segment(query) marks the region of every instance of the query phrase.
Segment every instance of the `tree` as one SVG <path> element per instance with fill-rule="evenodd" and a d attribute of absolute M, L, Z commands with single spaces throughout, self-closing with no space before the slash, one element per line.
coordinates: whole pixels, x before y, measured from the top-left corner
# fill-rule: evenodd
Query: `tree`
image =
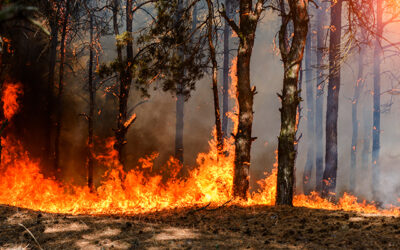
<path fill-rule="evenodd" d="M 175 157 L 183 166 L 184 160 L 184 145 L 183 141 L 184 125 L 184 102 L 185 104 L 184 82 L 177 76 L 176 101 L 176 117 L 175 140 Z M 184 10 L 184 6 L 183 0 L 178 0 L 178 6 L 177 11 L 175 16 L 177 29 L 181 29 L 183 28 L 178 26 L 183 25 L 181 21 Z M 178 46 L 178 50 L 177 54 L 180 61 L 184 61 L 184 51 L 183 45 Z M 179 74 L 186 74 L 183 69 Z M 180 41 L 183 42 L 182 36 Z"/>
<path fill-rule="evenodd" d="M 340 48 L 341 42 L 342 4 L 342 0 L 338 0 L 336 1 L 331 1 L 331 21 L 330 32 L 329 55 L 329 76 L 326 119 L 326 139 L 325 168 L 322 185 L 322 196 L 327 197 L 335 193 L 338 160 L 337 141 L 337 132 L 338 116 L 339 100 L 341 61 Z"/>
<path fill-rule="evenodd" d="M 202 20 L 198 25 L 197 4 L 199 0 L 187 2 L 180 0 L 167 1 L 165 0 L 159 0 L 156 5 L 157 20 L 151 28 L 151 30 L 144 40 L 148 43 L 156 44 L 152 58 L 157 61 L 156 66 L 153 70 L 159 73 L 159 80 L 164 91 L 169 91 L 175 96 L 176 100 L 175 154 L 175 158 L 183 165 L 183 152 L 184 104 L 190 97 L 191 91 L 194 91 L 197 80 L 201 79 L 208 68 L 209 58 L 206 54 L 209 50 L 205 47 L 207 44 L 207 30 L 204 28 L 207 20 Z M 185 167 L 180 174 L 184 176 Z"/>
<path fill-rule="evenodd" d="M 55 133 L 54 148 L 54 170 L 55 176 L 58 176 L 60 169 L 60 145 L 62 122 L 62 100 L 64 84 L 64 69 L 66 46 L 67 27 L 69 21 L 71 6 L 70 0 L 65 0 L 65 9 L 63 14 L 62 25 L 61 37 L 60 46 L 60 64 L 59 69 L 58 88 L 56 102 L 56 119 L 55 123 L 56 127 Z"/>
<path fill-rule="evenodd" d="M 312 57 L 312 40 L 313 42 L 312 32 L 308 32 L 306 45 L 305 50 L 305 60 L 306 88 L 307 110 L 307 133 L 308 137 L 307 144 L 307 158 L 304 171 L 303 178 L 303 190 L 305 194 L 309 194 L 313 188 L 311 185 L 311 174 L 314 167 L 315 161 L 315 147 L 314 143 L 315 139 L 315 131 L 314 127 L 315 123 L 314 115 L 314 111 L 315 99 L 314 101 L 315 93 L 315 88 L 313 80 Z M 311 24 L 309 28 L 310 31 Z"/>
<path fill-rule="evenodd" d="M 284 67 L 284 74 L 282 94 L 279 96 L 282 102 L 281 115 L 281 127 L 280 134 L 278 138 L 278 169 L 277 186 L 276 205 L 288 205 L 292 206 L 294 183 L 294 172 L 296 152 L 296 140 L 298 107 L 300 102 L 298 84 L 300 69 L 307 37 L 309 21 L 308 10 L 308 0 L 288 0 L 289 13 L 286 12 L 284 1 L 280 1 L 280 7 L 282 18 L 282 22 L 279 34 L 279 46 Z M 293 28 L 293 38 L 289 41 L 289 29 Z"/>
<path fill-rule="evenodd" d="M 381 39 L 383 35 L 383 30 L 384 26 L 383 21 L 383 4 L 384 0 L 376 0 L 376 39 L 374 45 L 374 52 L 373 56 L 374 60 L 373 67 L 373 120 L 372 143 L 372 184 L 371 182 L 373 198 L 376 200 L 378 199 L 379 179 L 379 162 L 380 144 L 381 122 L 381 116 L 380 118 L 381 110 L 381 88 L 380 83 L 381 75 L 381 56 L 382 52 L 381 45 Z"/>
<path fill-rule="evenodd" d="M 325 18 L 327 9 L 326 4 L 322 1 L 318 1 L 319 7 L 316 11 L 317 11 L 316 29 L 317 33 L 317 37 L 316 52 L 317 56 L 316 65 L 316 88 L 315 111 L 315 150 L 316 181 L 316 185 L 315 190 L 318 192 L 322 192 L 322 182 L 324 169 L 323 152 L 323 118 L 324 96 L 325 77 L 324 72 L 324 53 L 326 49 L 325 46 L 325 36 L 324 26 L 326 22 Z"/>
<path fill-rule="evenodd" d="M 54 108 L 53 107 L 54 103 L 53 99 L 55 83 L 55 70 L 57 54 L 58 40 L 60 26 L 59 23 L 59 14 L 61 10 L 61 6 L 60 3 L 57 3 L 57 8 L 55 13 L 50 3 L 46 8 L 49 22 L 50 31 L 49 52 L 48 84 L 47 97 L 47 113 L 46 130 L 46 134 L 45 155 L 49 163 L 53 161 L 52 142 L 53 121 L 52 116 Z"/>
<path fill-rule="evenodd" d="M 119 90 L 115 95 L 118 97 L 118 108 L 117 127 L 114 131 L 116 141 L 113 148 L 118 151 L 118 158 L 125 171 L 126 169 L 124 147 L 127 142 L 126 139 L 127 132 L 136 119 L 136 116 L 133 112 L 135 107 L 143 102 L 141 102 L 129 110 L 128 103 L 131 89 L 132 81 L 135 80 L 135 87 L 141 89 L 145 94 L 147 87 L 143 87 L 148 79 L 154 79 L 154 72 L 148 72 L 147 68 L 147 64 L 151 61 L 147 53 L 152 46 L 148 46 L 140 47 L 135 53 L 133 48 L 134 44 L 133 29 L 133 19 L 136 12 L 144 9 L 146 5 L 155 2 L 151 0 L 138 3 L 131 0 L 127 0 L 125 8 L 126 20 L 126 31 L 120 35 L 118 23 L 118 17 L 120 6 L 120 0 L 113 0 L 112 4 L 113 20 L 113 27 L 117 42 L 117 59 L 109 65 L 103 65 L 99 71 L 100 76 L 109 75 L 115 73 L 118 75 L 117 79 Z M 126 60 L 123 56 L 122 50 L 125 45 L 126 49 Z M 141 43 L 137 41 L 137 46 Z"/>
<path fill-rule="evenodd" d="M 358 135 L 359 121 L 357 116 L 358 112 L 358 106 L 360 95 L 362 91 L 364 84 L 365 80 L 363 79 L 364 75 L 364 68 L 365 50 L 364 46 L 360 46 L 359 50 L 358 67 L 358 74 L 357 81 L 354 87 L 354 94 L 352 100 L 352 133 L 351 152 L 350 175 L 350 192 L 354 193 L 356 185 L 356 173 L 357 161 Z"/>
<path fill-rule="evenodd" d="M 229 82 L 230 60 L 230 42 L 231 30 L 229 24 L 227 20 L 225 20 L 224 25 L 223 37 L 224 41 L 223 54 L 223 84 L 222 93 L 223 97 L 222 112 L 222 129 L 223 137 L 225 138 L 229 137 L 228 132 L 228 125 L 229 117 L 228 119 L 229 105 Z M 232 7 L 231 0 L 225 0 L 225 4 L 226 12 L 227 17 L 230 18 L 232 13 Z"/>
<path fill-rule="evenodd" d="M 133 28 L 133 13 L 134 13 L 132 0 L 127 0 L 125 10 L 126 8 L 126 30 L 124 39 L 126 46 L 126 61 L 125 65 L 121 66 L 123 71 L 120 75 L 120 80 L 118 100 L 119 103 L 117 123 L 117 128 L 115 131 L 115 135 L 116 141 L 114 147 L 118 152 L 119 161 L 125 168 L 124 154 L 123 150 L 126 143 L 126 135 L 130 126 L 135 120 L 136 116 L 132 115 L 130 118 L 128 115 L 128 102 L 132 80 L 133 58 L 133 34 L 132 36 Z"/>
<path fill-rule="evenodd" d="M 264 0 L 258 0 L 253 8 L 253 0 L 239 0 L 239 25 L 231 18 L 227 16 L 225 8 L 222 12 L 222 14 L 229 24 L 234 32 L 238 35 L 239 41 L 237 60 L 237 97 L 239 109 L 237 134 L 234 135 L 235 141 L 234 179 L 233 186 L 233 196 L 244 199 L 248 198 L 249 182 L 250 154 L 252 141 L 256 139 L 252 137 L 253 109 L 253 99 L 256 92 L 256 88 L 250 84 L 250 61 L 255 38 L 255 33 L 263 8 Z"/>
<path fill-rule="evenodd" d="M 207 0 L 208 13 L 207 28 L 208 43 L 209 45 L 210 57 L 212 65 L 212 87 L 213 91 L 214 109 L 215 120 L 216 132 L 217 146 L 218 154 L 222 155 L 223 149 L 223 139 L 221 123 L 221 116 L 219 103 L 218 84 L 218 68 L 216 56 L 216 50 L 214 44 L 214 40 L 213 35 L 215 32 L 213 28 L 214 26 L 214 10 L 213 5 L 211 0 Z"/>

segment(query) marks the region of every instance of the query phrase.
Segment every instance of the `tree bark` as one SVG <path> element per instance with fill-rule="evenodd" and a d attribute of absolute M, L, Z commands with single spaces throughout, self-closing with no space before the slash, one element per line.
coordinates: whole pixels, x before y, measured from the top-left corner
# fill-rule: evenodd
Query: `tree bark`
<path fill-rule="evenodd" d="M 311 182 L 311 177 L 313 167 L 314 169 L 315 159 L 315 147 L 314 143 L 315 139 L 315 131 L 314 127 L 315 123 L 314 114 L 314 108 L 315 102 L 314 97 L 315 95 L 313 79 L 312 58 L 312 33 L 308 32 L 306 45 L 305 52 L 305 69 L 306 81 L 307 115 L 307 133 L 308 137 L 307 144 L 308 142 L 307 157 L 303 177 L 303 192 L 308 195 L 313 189 Z"/>
<path fill-rule="evenodd" d="M 49 64 L 48 81 L 47 98 L 46 131 L 45 153 L 44 151 L 45 156 L 44 159 L 46 159 L 48 164 L 50 164 L 54 161 L 54 157 L 52 149 L 52 132 L 54 128 L 53 123 L 52 115 L 54 111 L 53 104 L 54 106 L 53 99 L 55 81 L 54 76 L 55 78 L 55 70 L 57 53 L 58 39 L 58 35 L 59 29 L 58 20 L 59 7 L 54 17 L 50 21 L 50 35 L 49 58 Z"/>
<path fill-rule="evenodd" d="M 356 186 L 356 178 L 357 156 L 357 150 L 358 146 L 357 143 L 358 139 L 358 135 L 359 121 L 357 117 L 358 109 L 358 105 L 359 99 L 364 83 L 364 78 L 363 80 L 364 72 L 364 48 L 360 47 L 359 55 L 358 74 L 358 79 L 354 88 L 354 94 L 352 102 L 352 133 L 351 154 L 350 177 L 350 185 L 349 192 L 354 193 Z"/>
<path fill-rule="evenodd" d="M 223 37 L 224 35 L 223 67 L 223 90 L 222 88 L 223 104 L 222 131 L 224 139 L 229 137 L 228 127 L 229 117 L 228 119 L 229 105 L 229 80 L 230 60 L 230 56 L 229 56 L 231 29 L 226 19 L 224 25 L 224 30 Z M 225 5 L 227 12 L 227 17 L 229 18 L 231 14 L 231 0 L 225 0 Z"/>
<path fill-rule="evenodd" d="M 380 161 L 379 157 L 380 149 L 380 133 L 381 129 L 380 120 L 380 108 L 381 102 L 380 98 L 381 92 L 380 80 L 381 62 L 381 38 L 383 34 L 383 0 L 377 0 L 377 16 L 376 18 L 377 22 L 377 26 L 376 37 L 374 47 L 374 57 L 373 72 L 374 76 L 373 80 L 374 84 L 373 99 L 373 119 L 372 142 L 372 194 L 375 201 L 379 201 L 379 196 L 378 192 L 380 183 L 380 164 L 379 166 Z"/>
<path fill-rule="evenodd" d="M 184 160 L 184 146 L 183 142 L 184 122 L 184 105 L 185 101 L 184 88 L 184 84 L 181 79 L 177 79 L 176 102 L 176 111 L 175 146 L 175 157 L 183 166 Z M 180 20 L 182 16 L 183 6 L 183 0 L 178 0 L 178 12 L 176 18 L 176 25 L 179 26 L 180 24 Z M 178 56 L 184 61 L 184 57 L 183 48 L 179 47 L 178 50 Z M 182 74 L 186 74 L 183 71 Z M 186 171 L 183 168 L 182 171 Z"/>
<path fill-rule="evenodd" d="M 130 90 L 132 79 L 133 52 L 133 39 L 132 35 L 133 27 L 133 0 L 126 0 L 126 31 L 129 35 L 129 39 L 127 39 L 126 43 L 127 63 L 123 67 L 122 72 L 120 76 L 120 89 L 118 98 L 119 102 L 119 113 L 117 121 L 117 129 L 115 132 L 116 142 L 114 146 L 118 153 L 119 160 L 125 171 L 128 169 L 126 169 L 124 147 L 126 143 L 126 135 L 128 131 L 130 124 L 128 120 L 128 103 Z M 122 63 L 122 51 L 120 52 L 118 50 L 118 56 Z M 121 59 L 119 56 L 121 52 Z M 115 23 L 114 25 L 114 31 L 115 29 Z"/>
<path fill-rule="evenodd" d="M 214 11 L 211 0 L 207 0 L 208 11 L 207 30 L 207 34 L 209 47 L 210 55 L 212 66 L 212 84 L 214 104 L 214 109 L 215 121 L 216 131 L 217 147 L 218 155 L 222 155 L 223 149 L 223 140 L 221 122 L 221 118 L 219 102 L 218 85 L 218 68 L 216 56 L 216 52 L 213 40 L 214 15 Z"/>
<path fill-rule="evenodd" d="M 323 128 L 324 92 L 324 81 L 325 83 L 323 64 L 324 64 L 325 34 L 324 30 L 325 20 L 326 7 L 323 1 L 318 1 L 320 7 L 317 11 L 317 19 L 316 23 L 317 27 L 317 62 L 316 75 L 317 85 L 315 105 L 315 148 L 316 150 L 315 155 L 316 177 L 315 188 L 317 192 L 322 193 L 322 183 L 324 167 L 324 163 L 323 159 L 324 155 L 323 150 L 323 135 L 324 137 Z"/>
<path fill-rule="evenodd" d="M 94 157 L 93 133 L 94 129 L 94 117 L 95 99 L 95 95 L 96 89 L 95 84 L 93 81 L 93 67 L 94 51 L 93 47 L 94 43 L 93 36 L 94 29 L 93 25 L 93 13 L 89 12 L 90 18 L 90 38 L 89 65 L 88 76 L 89 94 L 90 98 L 89 103 L 88 128 L 88 170 L 87 168 L 88 174 L 88 187 L 93 193 L 94 189 L 93 175 Z"/>
<path fill-rule="evenodd" d="M 62 27 L 60 54 L 59 78 L 58 85 L 58 91 L 56 103 L 57 112 L 56 115 L 55 148 L 54 161 L 54 166 L 55 176 L 57 177 L 60 171 L 60 144 L 62 124 L 62 99 L 64 83 L 63 84 L 64 76 L 64 67 L 66 43 L 67 26 L 69 18 L 70 6 L 70 0 L 66 0 L 66 5 Z"/>
<path fill-rule="evenodd" d="M 294 181 L 296 150 L 296 142 L 298 106 L 300 102 L 298 86 L 299 74 L 300 69 L 307 38 L 309 19 L 307 10 L 308 6 L 308 1 L 289 0 L 290 15 L 283 14 L 281 28 L 279 32 L 279 45 L 284 66 L 284 76 L 282 93 L 280 96 L 282 102 L 281 115 L 281 128 L 278 140 L 278 165 L 277 184 L 276 205 L 286 205 L 293 206 Z M 288 25 L 291 20 L 293 24 L 293 37 L 290 46 L 288 40 Z M 281 2 L 281 10 L 285 12 L 284 4 L 285 3 Z"/>
<path fill-rule="evenodd" d="M 371 117 L 372 113 L 370 109 L 365 105 L 363 105 L 363 147 L 361 159 L 362 161 L 362 166 L 363 170 L 368 170 L 371 163 L 371 147 L 372 125 L 372 121 Z"/>
<path fill-rule="evenodd" d="M 340 62 L 341 58 L 340 54 L 341 32 L 341 22 L 342 0 L 338 0 L 336 1 L 331 1 L 331 29 L 330 34 L 329 57 L 329 74 L 328 95 L 327 102 L 326 125 L 326 144 L 325 163 L 326 165 L 323 177 L 322 188 L 322 196 L 326 197 L 335 195 L 338 159 L 337 144 L 337 131 L 338 115 L 339 101 L 340 79 Z"/>
<path fill-rule="evenodd" d="M 255 86 L 251 87 L 250 80 L 250 62 L 255 36 L 257 26 L 262 10 L 263 0 L 257 1 L 253 10 L 253 0 L 239 0 L 239 25 L 232 19 L 227 16 L 226 9 L 222 13 L 224 18 L 239 37 L 239 42 L 237 58 L 237 99 L 239 111 L 238 118 L 238 125 L 237 132 L 234 136 L 235 140 L 234 177 L 233 180 L 233 196 L 239 198 L 247 200 L 249 187 L 250 153 L 252 141 L 256 139 L 251 136 L 252 131 L 253 113 L 253 99 L 256 92 Z"/>

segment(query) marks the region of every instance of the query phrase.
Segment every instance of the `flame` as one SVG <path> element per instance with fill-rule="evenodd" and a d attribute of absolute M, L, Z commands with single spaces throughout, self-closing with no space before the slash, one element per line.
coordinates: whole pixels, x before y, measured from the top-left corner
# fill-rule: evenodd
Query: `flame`
<path fill-rule="evenodd" d="M 9 120 L 18 112 L 19 108 L 19 106 L 17 102 L 18 96 L 19 96 L 23 93 L 23 89 L 21 84 L 19 83 L 5 83 L 2 95 L 3 109 L 5 118 Z"/>
<path fill-rule="evenodd" d="M 158 157 L 157 153 L 141 159 L 137 168 L 125 173 L 118 160 L 118 152 L 112 147 L 116 140 L 110 139 L 106 142 L 104 153 L 95 157 L 98 163 L 104 165 L 108 169 L 104 175 L 101 184 L 97 187 L 96 192 L 91 192 L 89 188 L 59 182 L 51 178 L 46 178 L 41 172 L 40 162 L 30 158 L 26 150 L 15 140 L 9 136 L 2 139 L 4 146 L 1 157 L 0 174 L 0 204 L 4 204 L 55 213 L 82 214 L 135 214 L 175 208 L 198 206 L 211 203 L 215 206 L 219 206 L 229 201 L 233 204 L 244 206 L 259 205 L 275 205 L 277 174 L 277 160 L 271 174 L 266 173 L 265 179 L 259 181 L 260 189 L 256 192 L 252 193 L 248 201 L 238 200 L 232 200 L 232 192 L 234 157 L 234 141 L 232 137 L 226 140 L 225 148 L 228 153 L 221 156 L 218 152 L 215 137 L 209 143 L 209 151 L 198 155 L 196 168 L 191 171 L 188 178 L 183 180 L 176 177 L 182 165 L 172 157 L 165 165 L 169 176 L 167 181 L 163 180 L 165 175 L 148 176 L 143 173 L 152 170 L 154 160 Z M 366 202 L 358 203 L 357 198 L 345 193 L 336 204 L 322 198 L 315 193 L 308 195 L 295 195 L 293 205 L 314 208 L 336 210 L 355 211 L 365 213 L 392 215 L 400 216 L 400 208 L 394 207 L 384 210 L 380 210 L 375 206 Z M 15 114 L 18 109 L 17 96 L 22 93 L 19 85 L 7 85 L 4 100 L 14 100 L 13 105 L 8 102 L 4 102 L 4 110 L 11 111 L 9 115 Z M 233 78 L 232 90 L 235 90 L 236 82 Z"/>

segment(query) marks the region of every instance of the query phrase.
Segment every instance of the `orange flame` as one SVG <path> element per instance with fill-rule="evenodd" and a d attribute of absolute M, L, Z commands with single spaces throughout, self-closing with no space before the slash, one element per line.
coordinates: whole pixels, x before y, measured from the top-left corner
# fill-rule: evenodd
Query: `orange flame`
<path fill-rule="evenodd" d="M 111 214 L 115 213 L 134 214 L 181 207 L 188 207 L 205 204 L 212 202 L 214 206 L 221 205 L 232 199 L 232 190 L 234 163 L 234 141 L 232 137 L 226 141 L 225 150 L 230 153 L 222 156 L 218 154 L 216 139 L 212 139 L 209 143 L 209 151 L 198 155 L 196 168 L 192 170 L 186 180 L 178 179 L 176 175 L 182 166 L 178 161 L 172 158 L 166 163 L 170 178 L 167 182 L 163 182 L 163 176 L 159 175 L 149 177 L 144 175 L 144 170 L 152 170 L 153 162 L 159 156 L 155 153 L 140 160 L 138 168 L 125 173 L 118 160 L 118 154 L 113 147 L 115 139 L 107 140 L 105 154 L 95 156 L 98 163 L 108 167 L 101 183 L 94 193 L 90 192 L 89 188 L 62 183 L 50 178 L 44 177 L 40 170 L 40 162 L 30 159 L 28 154 L 20 144 L 8 137 L 3 139 L 4 147 L 1 158 L 0 173 L 0 204 L 4 204 L 55 213 L 86 214 Z M 395 207 L 385 210 L 380 210 L 373 205 L 365 202 L 358 203 L 356 197 L 346 194 L 335 204 L 319 197 L 315 192 L 310 195 L 295 195 L 294 200 L 294 205 L 321 209 L 353 211 L 366 213 L 400 215 L 400 209 Z M 271 174 L 266 174 L 266 178 L 259 182 L 261 189 L 251 195 L 248 201 L 234 200 L 230 203 L 245 206 L 256 205 L 275 205 L 277 174 L 277 162 Z M 21 89 L 11 86 L 5 95 L 14 96 L 14 104 Z M 12 106 L 15 113 L 19 106 Z M 234 78 L 232 86 L 236 86 Z"/>
<path fill-rule="evenodd" d="M 14 83 L 16 84 L 10 83 L 5 83 L 5 85 L 3 91 L 2 99 L 3 105 L 4 114 L 5 118 L 9 120 L 18 112 L 19 108 L 18 101 L 17 103 L 18 96 L 19 96 L 23 93 L 23 89 L 21 84 L 19 83 Z"/>

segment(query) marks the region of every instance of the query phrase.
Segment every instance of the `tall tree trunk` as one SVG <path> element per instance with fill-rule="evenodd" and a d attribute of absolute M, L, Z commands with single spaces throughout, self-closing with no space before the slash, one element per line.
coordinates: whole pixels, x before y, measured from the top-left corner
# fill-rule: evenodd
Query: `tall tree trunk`
<path fill-rule="evenodd" d="M 263 0 L 257 1 L 253 10 L 253 0 L 239 0 L 239 25 L 231 18 L 227 16 L 226 9 L 222 13 L 224 18 L 239 37 L 239 42 L 237 58 L 237 100 L 239 112 L 238 117 L 238 122 L 237 133 L 234 135 L 235 141 L 234 175 L 233 182 L 233 196 L 237 198 L 248 199 L 249 183 L 250 154 L 252 141 L 256 139 L 251 136 L 252 131 L 253 115 L 253 101 L 256 90 L 255 86 L 251 87 L 250 80 L 250 61 L 254 44 L 255 34 L 258 22 L 263 9 Z"/>
<path fill-rule="evenodd" d="M 49 67 L 48 78 L 47 101 L 46 120 L 47 118 L 46 125 L 45 146 L 44 159 L 46 159 L 47 164 L 53 164 L 54 158 L 52 147 L 52 132 L 54 128 L 53 120 L 52 115 L 54 111 L 53 104 L 54 106 L 53 99 L 55 80 L 55 70 L 57 54 L 58 38 L 59 27 L 58 20 L 59 8 L 58 8 L 55 16 L 50 21 L 50 35 L 49 58 Z"/>
<path fill-rule="evenodd" d="M 119 105 L 119 113 L 117 123 L 117 130 L 115 131 L 116 141 L 114 147 L 118 152 L 120 162 L 125 170 L 126 170 L 124 146 L 126 143 L 126 136 L 128 129 L 131 124 L 130 119 L 128 121 L 128 103 L 130 90 L 132 79 L 133 52 L 133 43 L 132 39 L 133 23 L 133 0 L 126 0 L 126 31 L 129 35 L 129 39 L 127 39 L 126 43 L 127 63 L 123 67 L 120 79 Z M 115 30 L 115 23 L 114 28 Z M 121 60 L 122 63 L 122 57 Z"/>
<path fill-rule="evenodd" d="M 229 117 L 228 119 L 229 105 L 229 78 L 230 62 L 230 58 L 229 54 L 230 44 L 229 45 L 231 33 L 230 27 L 226 19 L 225 21 L 223 37 L 224 35 L 223 68 L 223 86 L 222 90 L 223 102 L 223 107 L 222 128 L 223 138 L 229 138 L 228 125 Z M 228 19 L 231 14 L 231 0 L 225 0 L 225 5 L 227 12 Z"/>
<path fill-rule="evenodd" d="M 217 73 L 218 71 L 218 67 L 216 57 L 216 52 L 213 40 L 214 15 L 214 11 L 211 0 L 207 0 L 208 11 L 207 32 L 209 48 L 212 65 L 212 84 L 214 104 L 214 110 L 216 130 L 217 146 L 218 154 L 221 155 L 223 151 L 223 141 L 221 123 L 221 117 L 219 104 L 218 85 L 218 77 Z"/>
<path fill-rule="evenodd" d="M 59 173 L 60 169 L 60 144 L 62 124 L 62 99 L 64 83 L 63 84 L 64 76 L 64 67 L 66 44 L 67 24 L 68 24 L 70 8 L 70 0 L 66 0 L 66 5 L 62 27 L 60 54 L 59 78 L 58 87 L 58 91 L 56 103 L 57 112 L 56 115 L 56 124 L 55 143 L 54 166 L 55 176 L 57 177 Z"/>
<path fill-rule="evenodd" d="M 231 26 L 239 36 L 239 42 L 237 58 L 237 99 L 239 111 L 238 118 L 238 126 L 236 135 L 234 135 L 235 141 L 234 175 L 233 184 L 233 196 L 246 200 L 248 196 L 249 186 L 250 152 L 253 139 L 252 136 L 253 110 L 253 101 L 256 90 L 255 86 L 251 87 L 250 80 L 250 63 L 252 51 L 254 45 L 255 33 L 261 11 L 261 7 L 258 2 L 253 12 L 252 7 L 252 0 L 241 0 L 239 3 L 239 27 L 235 25 L 233 20 L 225 16 L 226 20 L 229 20 Z"/>
<path fill-rule="evenodd" d="M 363 170 L 365 170 L 369 169 L 369 166 L 371 162 L 371 146 L 372 126 L 372 122 L 370 109 L 365 105 L 363 105 L 363 140 L 363 147 L 361 159 L 362 161 L 362 166 Z"/>
<path fill-rule="evenodd" d="M 338 157 L 337 144 L 337 131 L 338 115 L 339 101 L 340 79 L 340 73 L 341 67 L 340 63 L 341 57 L 340 53 L 341 33 L 341 24 L 342 0 L 331 0 L 331 25 L 329 51 L 329 73 L 328 96 L 327 101 L 326 124 L 326 144 L 325 163 L 326 165 L 323 177 L 323 183 L 322 196 L 327 197 L 335 193 L 337 172 Z"/>
<path fill-rule="evenodd" d="M 380 183 L 379 179 L 380 171 L 379 159 L 380 147 L 380 133 L 381 129 L 380 120 L 381 113 L 380 112 L 380 107 L 381 99 L 380 101 L 381 89 L 380 83 L 381 65 L 381 55 L 382 51 L 381 46 L 381 38 L 383 34 L 383 0 L 377 0 L 377 26 L 376 37 L 374 47 L 374 57 L 373 72 L 374 76 L 373 83 L 374 81 L 373 102 L 373 114 L 372 149 L 372 192 L 374 200 L 378 201 L 379 197 L 378 191 Z"/>
<path fill-rule="evenodd" d="M 324 83 L 325 79 L 323 66 L 324 62 L 325 39 L 325 33 L 324 29 L 326 12 L 326 7 L 323 1 L 319 1 L 320 8 L 317 11 L 317 18 L 316 22 L 317 28 L 317 62 L 316 75 L 317 85 L 315 105 L 315 145 L 316 153 L 315 151 L 316 181 L 316 191 L 320 193 L 322 192 L 322 183 L 324 167 L 324 163 L 323 159 L 324 155 L 323 148 L 323 118 L 324 96 Z"/>
<path fill-rule="evenodd" d="M 122 46 L 121 44 L 117 42 L 116 48 L 117 52 L 117 61 L 119 66 L 119 70 L 117 78 L 116 83 L 117 86 L 121 86 L 123 84 L 121 83 L 124 78 L 124 70 L 123 65 Z M 112 4 L 113 20 L 113 24 L 114 34 L 116 37 L 120 34 L 119 30 L 118 21 L 118 17 L 120 5 L 120 0 L 113 0 Z M 119 145 L 117 142 L 117 131 L 115 131 L 116 142 L 114 146 L 114 147 L 119 153 Z M 118 114 L 117 123 L 117 127 L 121 126 L 118 124 L 119 120 L 119 113 Z M 118 106 L 118 110 L 119 112 L 119 107 Z M 119 97 L 118 100 L 119 102 Z"/>
<path fill-rule="evenodd" d="M 184 147 L 183 142 L 184 120 L 184 105 L 185 101 L 184 90 L 184 84 L 181 79 L 177 79 L 176 98 L 176 116 L 175 139 L 175 157 L 183 166 L 184 160 Z M 179 27 L 181 21 L 180 20 L 182 16 L 183 6 L 183 0 L 178 0 L 178 6 L 176 18 L 176 26 Z M 184 55 L 180 46 L 178 48 L 178 56 L 183 60 Z M 186 74 L 183 71 L 182 74 Z"/>
<path fill-rule="evenodd" d="M 120 0 L 113 0 L 113 4 L 112 8 L 113 14 L 113 23 L 114 35 L 117 36 L 121 33 L 119 31 L 118 20 L 118 16 L 119 10 Z M 117 57 L 118 63 L 122 64 L 122 50 L 121 46 L 117 44 Z M 121 80 L 121 76 L 119 76 L 119 81 Z"/>
<path fill-rule="evenodd" d="M 313 167 L 314 169 L 315 159 L 315 147 L 314 140 L 315 131 L 314 127 L 315 123 L 314 114 L 314 108 L 315 102 L 314 97 L 315 95 L 313 78 L 312 59 L 312 33 L 308 32 L 306 45 L 305 52 L 305 67 L 306 81 L 307 115 L 307 133 L 308 137 L 307 144 L 308 142 L 307 157 L 303 177 L 303 192 L 308 195 L 313 189 L 311 182 L 311 177 Z"/>
<path fill-rule="evenodd" d="M 351 154 L 350 177 L 350 189 L 349 187 L 350 192 L 354 193 L 356 186 L 356 178 L 357 156 L 357 150 L 358 146 L 357 144 L 358 138 L 358 134 L 359 122 L 357 117 L 358 109 L 358 105 L 359 99 L 364 83 L 363 74 L 364 76 L 364 48 L 360 46 L 359 57 L 358 74 L 358 78 L 356 84 L 354 88 L 354 94 L 352 102 L 352 135 Z"/>
<path fill-rule="evenodd" d="M 281 27 L 279 33 L 279 45 L 284 66 L 284 74 L 282 94 L 280 96 L 282 104 L 281 113 L 281 127 L 280 134 L 278 138 L 278 165 L 277 184 L 276 205 L 293 205 L 294 182 L 295 174 L 296 142 L 297 125 L 298 106 L 300 102 L 298 85 L 300 68 L 306 43 L 309 23 L 309 19 L 307 10 L 308 6 L 308 1 L 289 0 L 289 4 L 291 15 L 283 15 Z M 290 46 L 288 40 L 288 25 L 292 19 L 293 27 L 293 37 Z M 281 0 L 281 10 L 285 12 L 284 2 Z"/>
<path fill-rule="evenodd" d="M 88 167 L 87 172 L 88 170 L 88 187 L 93 193 L 94 189 L 93 175 L 94 155 L 93 135 L 94 127 L 94 119 L 95 97 L 96 88 L 93 79 L 93 67 L 94 51 L 93 47 L 94 45 L 93 34 L 94 30 L 93 23 L 93 13 L 89 12 L 90 18 L 90 41 L 89 64 L 88 77 L 89 93 L 90 99 L 89 104 L 88 127 Z"/>

